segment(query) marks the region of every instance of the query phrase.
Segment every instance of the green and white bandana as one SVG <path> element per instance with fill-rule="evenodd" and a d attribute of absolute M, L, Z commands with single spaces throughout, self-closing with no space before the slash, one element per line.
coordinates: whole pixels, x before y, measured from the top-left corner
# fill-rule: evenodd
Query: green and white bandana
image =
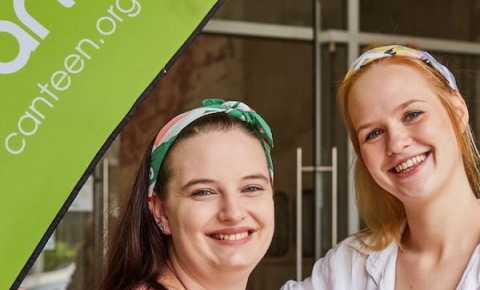
<path fill-rule="evenodd" d="M 349 78 L 353 74 L 364 66 L 376 60 L 387 57 L 400 56 L 404 56 L 413 58 L 418 59 L 422 61 L 440 73 L 447 81 L 452 90 L 459 91 L 456 83 L 455 78 L 448 68 L 440 63 L 432 56 L 428 52 L 415 49 L 399 45 L 391 45 L 389 46 L 385 46 L 374 48 L 365 52 L 356 59 L 352 64 L 349 70 L 346 75 L 345 79 Z"/>
<path fill-rule="evenodd" d="M 232 117 L 248 124 L 259 136 L 266 155 L 270 176 L 273 180 L 273 165 L 271 157 L 271 149 L 273 146 L 273 139 L 271 129 L 265 120 L 257 113 L 244 103 L 237 101 L 226 101 L 219 99 L 206 99 L 202 101 L 202 107 L 196 108 L 181 114 L 175 117 L 166 124 L 159 132 L 155 138 L 151 153 L 149 175 L 149 197 L 153 195 L 154 187 L 158 177 L 159 171 L 169 149 L 175 141 L 180 132 L 190 124 L 196 120 L 207 115 L 218 113 L 225 113 Z"/>

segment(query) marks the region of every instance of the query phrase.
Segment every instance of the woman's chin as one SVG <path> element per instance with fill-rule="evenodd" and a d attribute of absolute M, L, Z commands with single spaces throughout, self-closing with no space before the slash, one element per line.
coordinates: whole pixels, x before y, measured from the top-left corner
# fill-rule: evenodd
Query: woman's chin
<path fill-rule="evenodd" d="M 246 271 L 253 270 L 258 262 L 259 261 L 253 260 L 253 259 L 240 254 L 236 254 L 226 257 L 220 257 L 217 262 L 217 266 L 225 270 Z"/>
<path fill-rule="evenodd" d="M 405 191 L 397 192 L 395 195 L 401 202 L 405 204 L 418 203 L 422 203 L 429 200 L 432 196 L 431 192 L 416 190 L 408 190 L 410 191 Z"/>
<path fill-rule="evenodd" d="M 395 197 L 401 201 L 406 201 L 405 202 L 417 200 L 421 201 L 430 198 L 433 194 L 431 193 L 436 191 L 434 189 L 431 185 L 431 181 L 430 183 L 429 180 L 424 180 L 418 183 L 394 184 L 394 185 L 391 184 L 383 189 L 388 192 Z"/>

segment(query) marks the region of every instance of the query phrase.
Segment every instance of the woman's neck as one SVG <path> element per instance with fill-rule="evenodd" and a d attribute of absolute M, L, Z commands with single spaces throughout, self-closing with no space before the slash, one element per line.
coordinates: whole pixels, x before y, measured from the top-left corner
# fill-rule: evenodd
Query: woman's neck
<path fill-rule="evenodd" d="M 480 225 L 478 222 L 480 219 L 480 200 L 475 198 L 466 176 L 455 176 L 443 190 L 422 201 L 413 201 L 409 203 L 404 203 L 407 217 L 408 227 L 404 237 L 403 246 L 407 249 L 421 253 L 427 253 L 435 256 L 439 259 L 453 255 L 460 250 L 469 251 L 480 243 Z"/>
<path fill-rule="evenodd" d="M 217 269 L 209 269 L 207 264 L 203 265 L 201 269 L 192 265 L 185 265 L 180 258 L 179 260 L 174 250 L 171 246 L 170 248 L 169 255 L 169 270 L 172 276 L 177 280 L 176 284 L 178 289 L 193 290 L 245 290 L 250 272 L 220 271 Z"/>

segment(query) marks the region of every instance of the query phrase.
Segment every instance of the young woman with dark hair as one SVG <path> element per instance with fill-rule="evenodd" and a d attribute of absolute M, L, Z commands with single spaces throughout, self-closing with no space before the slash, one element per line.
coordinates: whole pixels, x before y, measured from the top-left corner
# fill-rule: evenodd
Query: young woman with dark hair
<path fill-rule="evenodd" d="M 244 290 L 251 272 L 266 252 L 273 236 L 274 222 L 273 191 L 272 187 L 273 173 L 270 153 L 273 143 L 270 128 L 263 118 L 243 103 L 218 100 L 205 100 L 203 106 L 177 116 L 163 127 L 148 150 L 140 167 L 134 187 L 117 232 L 110 249 L 110 257 L 103 286 L 103 290 L 191 289 Z"/>

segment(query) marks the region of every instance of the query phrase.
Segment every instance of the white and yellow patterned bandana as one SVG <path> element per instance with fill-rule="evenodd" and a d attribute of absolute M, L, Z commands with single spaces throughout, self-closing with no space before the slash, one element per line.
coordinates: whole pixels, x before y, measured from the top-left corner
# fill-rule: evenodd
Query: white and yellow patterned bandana
<path fill-rule="evenodd" d="M 453 75 L 448 68 L 440 63 L 432 56 L 428 52 L 415 49 L 399 45 L 392 45 L 388 46 L 385 46 L 374 48 L 365 52 L 356 59 L 352 64 L 349 70 L 346 75 L 345 79 L 348 78 L 364 66 L 374 61 L 382 58 L 398 56 L 404 56 L 413 58 L 418 59 L 424 62 L 431 67 L 440 73 L 447 81 L 451 89 L 458 91 L 458 88 L 455 79 Z"/>

